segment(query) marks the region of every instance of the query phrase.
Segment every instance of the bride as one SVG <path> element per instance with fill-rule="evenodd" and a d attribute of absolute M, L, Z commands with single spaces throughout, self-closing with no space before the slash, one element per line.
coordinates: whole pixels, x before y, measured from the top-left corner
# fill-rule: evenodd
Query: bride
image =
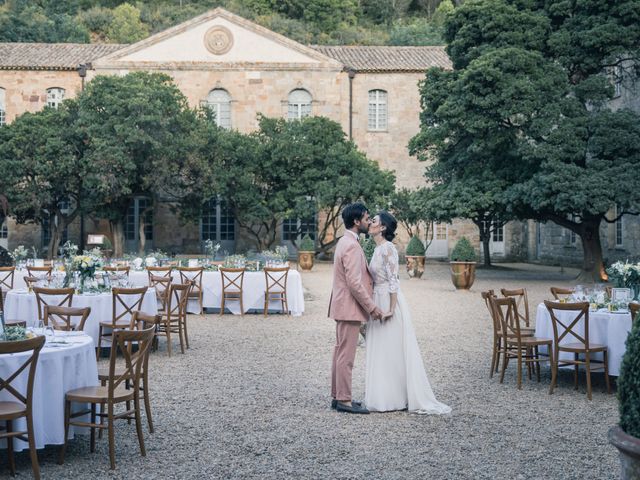
<path fill-rule="evenodd" d="M 411 320 L 409 309 L 399 287 L 398 274 L 398 253 L 391 241 L 395 236 L 397 222 L 393 216 L 387 212 L 383 211 L 376 215 L 368 230 L 377 245 L 370 263 L 370 270 L 374 280 L 374 299 L 377 306 L 386 313 L 382 320 L 369 320 L 366 333 L 366 379 L 365 404 L 369 410 L 379 412 L 408 409 L 411 413 L 426 414 L 445 414 L 451 412 L 451 408 L 437 401 L 428 380 Z"/>

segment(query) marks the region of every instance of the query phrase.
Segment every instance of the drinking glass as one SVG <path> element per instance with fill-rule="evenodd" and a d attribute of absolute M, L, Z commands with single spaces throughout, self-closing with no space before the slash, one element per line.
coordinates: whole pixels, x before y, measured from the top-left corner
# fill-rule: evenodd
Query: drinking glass
<path fill-rule="evenodd" d="M 44 321 L 42 320 L 38 320 L 37 325 L 36 323 L 37 326 L 34 333 L 35 333 L 40 336 L 44 335 L 45 332 L 43 331 L 45 330 Z"/>
<path fill-rule="evenodd" d="M 48 325 L 45 329 L 46 342 L 47 341 L 51 341 L 55 339 L 55 330 L 52 325 Z"/>

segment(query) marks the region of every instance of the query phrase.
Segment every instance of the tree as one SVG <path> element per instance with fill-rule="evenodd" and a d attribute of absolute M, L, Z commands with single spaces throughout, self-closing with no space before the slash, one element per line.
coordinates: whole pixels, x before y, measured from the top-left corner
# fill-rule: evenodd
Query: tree
<path fill-rule="evenodd" d="M 66 102 L 58 109 L 46 108 L 36 114 L 26 113 L 18 117 L 9 125 L 2 130 L 3 137 L 0 148 L 0 167 L 6 174 L 3 191 L 12 207 L 11 213 L 19 223 L 33 222 L 38 223 L 48 222 L 50 238 L 48 249 L 49 259 L 57 254 L 62 234 L 67 227 L 78 215 L 82 198 L 87 196 L 87 189 L 95 178 L 94 174 L 77 151 L 71 127 L 75 113 L 72 102 Z M 69 208 L 63 209 L 63 204 Z"/>
<path fill-rule="evenodd" d="M 124 3 L 113 9 L 113 19 L 107 31 L 107 36 L 110 42 L 115 43 L 134 43 L 147 37 L 149 33 L 147 26 L 140 20 L 140 10 L 134 6 L 128 3 Z"/>
<path fill-rule="evenodd" d="M 390 210 L 394 215 L 399 223 L 404 227 L 409 236 L 417 236 L 419 239 L 424 233 L 425 241 L 425 245 L 428 247 L 430 243 L 429 238 L 429 232 L 432 221 L 435 219 L 427 207 L 429 201 L 431 197 L 431 190 L 424 188 L 413 190 L 403 188 L 398 190 L 391 196 Z"/>
<path fill-rule="evenodd" d="M 614 93 L 606 73 L 609 67 L 621 67 L 627 76 L 635 73 L 629 65 L 638 65 L 638 47 L 640 43 L 639 4 L 632 0 L 617 2 L 613 6 L 598 1 L 530 3 L 513 0 L 482 0 L 466 3 L 455 9 L 445 22 L 445 39 L 454 68 L 452 72 L 429 71 L 421 88 L 423 107 L 420 133 L 411 140 L 410 150 L 424 160 L 436 159 L 427 173 L 428 177 L 445 188 L 481 175 L 503 182 L 506 211 L 513 217 L 555 222 L 581 236 L 584 254 L 583 273 L 584 278 L 605 278 L 599 234 L 600 225 L 613 205 L 620 204 L 623 214 L 636 214 L 640 205 L 636 180 L 625 172 L 639 168 L 638 115 L 628 111 L 610 112 L 607 102 Z M 604 179 L 606 188 L 595 187 L 594 179 Z"/>
<path fill-rule="evenodd" d="M 115 256 L 122 255 L 124 246 L 124 219 L 135 194 L 151 198 L 149 212 L 155 207 L 159 193 L 163 188 L 161 172 L 166 171 L 173 162 L 177 162 L 188 154 L 188 147 L 192 132 L 196 127 L 196 113 L 189 109 L 185 97 L 167 75 L 157 73 L 135 72 L 122 77 L 114 76 L 99 76 L 92 80 L 78 97 L 79 116 L 73 127 L 84 140 L 84 157 L 101 176 L 100 190 L 96 191 L 93 210 L 100 217 L 109 220 L 112 232 Z M 141 216 L 138 250 L 143 251 L 145 246 L 144 226 L 145 210 Z"/>

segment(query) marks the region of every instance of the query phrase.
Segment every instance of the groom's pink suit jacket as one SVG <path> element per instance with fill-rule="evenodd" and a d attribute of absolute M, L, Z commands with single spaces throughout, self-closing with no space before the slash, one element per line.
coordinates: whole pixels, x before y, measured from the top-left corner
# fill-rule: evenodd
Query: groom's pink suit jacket
<path fill-rule="evenodd" d="M 334 320 L 367 322 L 369 315 L 375 308 L 373 298 L 373 281 L 368 269 L 364 253 L 355 235 L 347 231 L 337 244 L 334 256 L 333 285 L 328 316 Z"/>

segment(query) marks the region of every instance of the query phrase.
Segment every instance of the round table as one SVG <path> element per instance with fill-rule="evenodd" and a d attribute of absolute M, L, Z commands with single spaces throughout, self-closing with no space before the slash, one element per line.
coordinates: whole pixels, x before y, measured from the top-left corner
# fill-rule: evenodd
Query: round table
<path fill-rule="evenodd" d="M 91 307 L 91 313 L 87 319 L 84 330 L 93 340 L 98 345 L 99 323 L 112 320 L 112 293 L 101 293 L 99 294 L 74 294 L 72 301 L 72 307 L 77 308 Z M 36 326 L 38 317 L 36 295 L 23 289 L 15 289 L 8 292 L 5 301 L 5 320 L 27 320 L 27 326 Z M 141 307 L 142 312 L 153 315 L 157 313 L 157 300 L 155 289 L 149 288 L 144 297 Z M 51 297 L 50 304 L 56 304 L 55 297 Z M 123 312 L 122 307 L 118 305 L 118 313 Z M 58 301 L 62 300 L 62 295 Z"/>
<path fill-rule="evenodd" d="M 263 271 L 246 271 L 244 276 L 243 289 L 243 304 L 245 312 L 252 309 L 263 311 L 264 307 L 264 296 L 266 289 L 265 275 Z M 220 308 L 221 304 L 222 290 L 221 272 L 217 271 L 204 271 L 202 279 L 203 297 L 203 308 Z M 304 294 L 300 272 L 296 270 L 289 270 L 286 284 L 288 307 L 292 315 L 299 316 L 304 312 Z M 146 270 L 137 271 L 132 269 L 129 274 L 129 280 L 133 286 L 144 286 L 149 284 L 148 275 Z M 224 305 L 234 314 L 241 314 L 239 302 L 233 301 Z M 196 300 L 190 300 L 188 307 L 189 313 L 199 313 L 199 306 Z M 281 307 L 280 302 L 270 302 L 270 309 L 279 311 Z M 172 277 L 174 282 L 180 282 L 179 271 L 173 270 Z"/>
<path fill-rule="evenodd" d="M 64 444 L 64 400 L 66 392 L 78 388 L 99 385 L 97 364 L 93 340 L 87 335 L 77 332 L 56 332 L 55 341 L 64 343 L 46 343 L 39 356 L 34 383 L 33 402 L 33 420 L 36 448 L 42 448 L 47 444 Z M 0 376 L 6 380 L 28 357 L 30 352 L 0 355 Z M 11 383 L 21 394 L 26 394 L 28 367 Z M 17 452 L 28 448 L 28 443 L 15 438 L 14 447 Z M 17 420 L 14 429 L 26 430 L 26 420 L 24 417 Z M 17 401 L 8 392 L 4 391 L 0 394 L 1 401 Z M 69 438 L 73 438 L 74 432 L 79 431 L 71 426 Z M 6 440 L 0 444 L 0 448 L 6 448 Z M 76 410 L 86 408 L 81 404 Z"/>
<path fill-rule="evenodd" d="M 589 329 L 590 343 L 606 345 L 608 349 L 608 360 L 609 374 L 613 376 L 619 376 L 621 361 L 626 349 L 625 342 L 632 327 L 632 321 L 630 313 L 612 313 L 605 310 L 589 311 Z M 539 304 L 537 309 L 535 337 L 554 339 L 551 317 L 544 304 Z M 568 324 L 576 316 L 574 312 L 557 310 L 556 315 L 563 323 Z M 578 334 L 584 334 L 584 321 L 582 318 L 574 329 Z M 560 343 L 573 343 L 578 341 L 569 334 Z M 560 360 L 571 357 L 571 354 L 562 352 Z M 594 354 L 594 358 L 602 360 L 602 354 Z"/>

